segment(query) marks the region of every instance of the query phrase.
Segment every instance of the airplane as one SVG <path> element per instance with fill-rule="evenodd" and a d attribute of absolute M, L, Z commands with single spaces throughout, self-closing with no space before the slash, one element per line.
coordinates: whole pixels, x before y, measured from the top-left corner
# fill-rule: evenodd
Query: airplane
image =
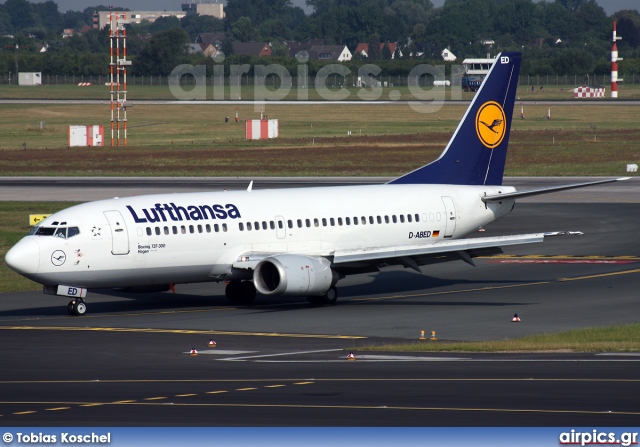
<path fill-rule="evenodd" d="M 399 265 L 421 272 L 420 266 L 460 259 L 472 265 L 474 257 L 500 253 L 503 246 L 541 242 L 546 237 L 569 232 L 553 232 L 490 237 L 464 238 L 513 210 L 517 198 L 626 179 L 612 179 L 526 191 L 502 184 L 521 59 L 521 53 L 500 53 L 441 156 L 434 161 L 385 184 L 264 190 L 235 191 L 145 195 L 88 202 L 55 213 L 37 224 L 30 232 L 6 253 L 5 264 L 23 276 L 42 284 L 44 293 L 72 298 L 67 307 L 69 315 L 85 315 L 87 290 L 99 288 L 138 291 L 167 291 L 177 284 L 201 282 L 226 282 L 225 295 L 233 305 L 249 305 L 258 293 L 268 296 L 304 295 L 312 306 L 335 305 L 338 281 L 348 275 L 380 271 L 385 266 Z"/>

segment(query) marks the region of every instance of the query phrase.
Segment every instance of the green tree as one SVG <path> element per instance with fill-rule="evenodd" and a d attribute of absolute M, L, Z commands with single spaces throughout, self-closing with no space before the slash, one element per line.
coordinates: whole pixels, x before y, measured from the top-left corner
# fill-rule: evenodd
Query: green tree
<path fill-rule="evenodd" d="M 157 33 L 142 50 L 136 59 L 136 63 L 133 66 L 136 74 L 149 75 L 161 75 L 165 76 L 169 75 L 174 68 L 179 65 L 186 62 L 188 35 L 182 28 L 174 28 L 169 30 Z"/>
<path fill-rule="evenodd" d="M 380 39 L 380 34 L 374 33 L 370 35 L 368 42 L 368 56 L 369 60 L 378 60 L 382 59 L 382 55 L 380 47 L 381 44 Z"/>
<path fill-rule="evenodd" d="M 232 32 L 234 39 L 243 42 L 255 41 L 258 39 L 258 35 L 254 26 L 253 26 L 251 18 L 244 16 L 238 19 L 232 26 Z"/>
<path fill-rule="evenodd" d="M 640 23 L 633 20 L 633 18 L 627 16 L 623 16 L 618 19 L 617 24 L 617 33 L 624 38 L 619 43 L 622 49 L 628 46 L 634 48 L 638 48 L 640 45 Z"/>
<path fill-rule="evenodd" d="M 386 60 L 390 60 L 392 56 L 392 54 L 389 47 L 387 43 L 385 43 L 381 51 L 381 59 Z"/>
<path fill-rule="evenodd" d="M 11 18 L 12 25 L 15 31 L 21 31 L 33 27 L 41 26 L 39 18 L 35 13 L 31 4 L 26 0 L 7 0 L 5 5 L 6 10 Z"/>
<path fill-rule="evenodd" d="M 195 40 L 200 33 L 207 32 L 220 32 L 224 31 L 224 22 L 216 17 L 208 16 L 204 16 L 197 14 L 190 14 L 180 20 L 180 24 L 185 31 L 189 34 L 189 38 L 191 42 L 195 42 Z"/>
<path fill-rule="evenodd" d="M 60 32 L 62 29 L 62 14 L 58 10 L 58 4 L 51 0 L 49 0 L 43 3 L 33 3 L 32 5 L 34 13 L 38 15 L 42 26 L 51 32 Z"/>
<path fill-rule="evenodd" d="M 163 17 L 157 18 L 154 22 L 150 24 L 149 28 L 149 32 L 153 35 L 159 32 L 163 32 L 173 28 L 177 28 L 181 27 L 180 19 L 176 17 L 172 16 Z"/>

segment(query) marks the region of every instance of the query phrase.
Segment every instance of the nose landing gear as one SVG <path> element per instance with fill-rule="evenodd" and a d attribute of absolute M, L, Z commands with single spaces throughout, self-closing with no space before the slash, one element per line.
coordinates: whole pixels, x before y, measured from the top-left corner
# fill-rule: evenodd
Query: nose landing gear
<path fill-rule="evenodd" d="M 69 302 L 68 307 L 67 305 L 67 310 L 70 315 L 77 316 L 81 316 L 85 314 L 87 309 L 87 306 L 83 299 L 78 298 Z"/>

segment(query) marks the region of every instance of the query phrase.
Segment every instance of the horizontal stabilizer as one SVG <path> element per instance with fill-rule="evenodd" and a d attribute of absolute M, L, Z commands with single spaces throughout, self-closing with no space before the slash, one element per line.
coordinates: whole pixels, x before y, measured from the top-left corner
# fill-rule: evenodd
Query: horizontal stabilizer
<path fill-rule="evenodd" d="M 610 183 L 612 182 L 629 180 L 631 177 L 623 177 L 625 178 L 610 179 L 584 183 L 567 185 L 547 188 L 527 191 L 519 191 L 491 196 L 482 197 L 481 200 L 486 203 L 496 202 L 500 202 L 506 199 L 515 199 L 538 195 L 555 192 L 600 184 Z"/>

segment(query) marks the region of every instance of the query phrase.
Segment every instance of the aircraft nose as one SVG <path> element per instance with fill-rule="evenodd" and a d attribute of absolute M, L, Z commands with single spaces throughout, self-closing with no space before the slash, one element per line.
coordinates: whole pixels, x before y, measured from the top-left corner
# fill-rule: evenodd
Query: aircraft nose
<path fill-rule="evenodd" d="M 37 242 L 30 237 L 28 237 L 21 240 L 8 251 L 5 257 L 5 261 L 8 266 L 15 271 L 21 274 L 33 274 L 37 273 L 39 265 L 39 246 Z"/>

